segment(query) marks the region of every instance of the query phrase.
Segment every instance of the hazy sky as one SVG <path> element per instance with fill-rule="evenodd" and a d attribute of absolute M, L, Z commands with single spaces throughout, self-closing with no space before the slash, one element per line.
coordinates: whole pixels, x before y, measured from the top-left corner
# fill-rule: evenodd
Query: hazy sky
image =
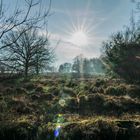
<path fill-rule="evenodd" d="M 56 63 L 59 64 L 65 62 L 71 62 L 74 57 L 79 54 L 83 54 L 86 57 L 96 57 L 100 56 L 101 52 L 101 47 L 102 41 L 106 40 L 111 33 L 112 33 L 119 30 L 123 28 L 123 25 L 128 25 L 130 17 L 132 10 L 135 6 L 135 5 L 131 3 L 131 0 L 52 0 L 52 6 L 51 11 L 52 15 L 49 17 L 48 24 L 48 30 L 50 34 L 50 38 L 51 46 L 54 47 L 59 40 L 59 44 L 55 50 L 57 59 Z M 47 6 L 48 0 L 41 0 L 44 2 L 44 6 L 48 7 Z M 13 3 L 18 0 L 12 0 L 10 0 L 11 4 L 8 6 L 12 6 L 12 2 Z M 19 0 L 17 1 L 22 5 L 23 0 Z M 4 0 L 4 1 L 9 3 L 9 0 Z M 78 40 L 79 45 L 78 45 L 76 40 Z M 80 31 L 84 34 L 79 33 L 79 32 Z M 76 34 L 77 32 L 80 34 Z"/>
<path fill-rule="evenodd" d="M 101 45 L 103 40 L 107 39 L 110 34 L 114 32 L 123 28 L 123 25 L 128 25 L 131 13 L 134 6 L 134 4 L 132 4 L 130 0 L 52 0 L 52 12 L 54 12 L 54 14 L 50 17 L 48 26 L 49 32 L 50 30 L 52 40 L 60 40 L 60 42 L 57 48 L 56 49 L 57 59 L 58 59 L 57 63 L 62 63 L 67 61 L 71 61 L 75 56 L 81 53 L 85 55 L 83 56 L 90 57 L 96 57 L 100 56 L 101 52 Z M 79 30 L 79 28 L 87 31 L 88 38 L 90 38 L 88 43 L 84 46 L 80 45 L 78 46 L 71 42 L 70 38 L 74 35 L 75 30 Z M 53 42 L 52 45 L 54 44 Z"/>

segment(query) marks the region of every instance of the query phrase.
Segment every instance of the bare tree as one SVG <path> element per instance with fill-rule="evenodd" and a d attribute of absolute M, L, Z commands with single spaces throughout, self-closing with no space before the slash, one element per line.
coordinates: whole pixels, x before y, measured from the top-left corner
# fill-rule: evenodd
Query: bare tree
<path fill-rule="evenodd" d="M 39 44 L 43 46 L 39 48 L 37 46 L 36 51 L 36 53 L 34 57 L 34 63 L 33 68 L 35 71 L 37 75 L 42 71 L 45 70 L 49 69 L 48 68 L 51 64 L 52 63 L 53 63 L 55 57 L 54 53 L 54 49 L 49 48 L 49 44 L 45 44 L 47 45 L 43 44 L 46 42 L 43 43 L 43 38 L 42 40 L 42 44 Z"/>
<path fill-rule="evenodd" d="M 24 28 L 21 29 L 17 31 L 10 32 L 3 41 L 4 44 L 9 44 L 9 42 L 13 42 L 21 33 L 23 33 L 20 37 L 18 40 L 4 50 L 6 52 L 8 57 L 6 58 L 5 54 L 3 60 L 11 66 L 12 65 L 15 70 L 19 69 L 19 70 L 24 72 L 25 77 L 27 77 L 29 72 L 31 72 L 36 71 L 37 75 L 43 67 L 44 69 L 46 65 L 50 64 L 52 61 L 54 57 L 54 54 L 51 48 L 48 47 L 49 44 L 48 39 L 46 36 L 40 36 L 38 33 L 38 32 L 37 28 L 32 28 L 24 33 L 23 32 Z"/>
<path fill-rule="evenodd" d="M 19 5 L 20 8 L 16 8 L 18 7 L 18 4 L 14 4 L 17 5 L 13 11 L 8 11 L 8 9 L 5 9 L 4 6 L 4 1 L 2 0 L 0 0 L 0 42 L 6 34 L 12 31 L 18 30 L 16 29 L 19 28 L 24 25 L 29 28 L 24 28 L 20 34 L 15 38 L 16 39 L 11 41 L 13 42 L 9 42 L 9 44 L 2 45 L 0 46 L 0 50 L 6 47 L 11 45 L 17 41 L 24 32 L 25 32 L 34 26 L 39 27 L 39 28 L 45 26 L 47 21 L 47 17 L 49 16 L 49 12 L 51 7 L 51 0 L 49 0 L 49 4 L 46 10 L 45 5 L 43 8 L 43 5 L 42 0 L 23 0 L 26 6 L 23 8 L 22 9 Z M 35 10 L 36 12 L 33 11 Z M 27 25 L 29 26 L 26 26 Z"/>

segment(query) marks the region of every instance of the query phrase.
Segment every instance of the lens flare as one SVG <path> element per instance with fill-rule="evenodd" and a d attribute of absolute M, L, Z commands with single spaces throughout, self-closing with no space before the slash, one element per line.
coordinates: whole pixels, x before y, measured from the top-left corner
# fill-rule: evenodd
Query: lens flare
<path fill-rule="evenodd" d="M 63 122 L 64 124 L 64 119 L 62 114 L 57 114 L 56 127 L 54 131 L 54 136 L 55 138 L 59 137 L 61 130 L 61 126 Z"/>
<path fill-rule="evenodd" d="M 61 126 L 59 124 L 54 131 L 54 136 L 57 137 L 60 135 Z"/>
<path fill-rule="evenodd" d="M 64 99 L 60 99 L 59 101 L 59 105 L 63 107 L 66 105 L 66 101 Z"/>

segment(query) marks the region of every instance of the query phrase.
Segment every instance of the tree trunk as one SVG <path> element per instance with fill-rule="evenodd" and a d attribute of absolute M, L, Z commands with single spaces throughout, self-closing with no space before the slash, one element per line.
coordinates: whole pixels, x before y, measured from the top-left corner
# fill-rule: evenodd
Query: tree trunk
<path fill-rule="evenodd" d="M 25 72 L 24 75 L 26 79 L 28 76 L 28 63 L 26 63 L 25 66 Z"/>
<path fill-rule="evenodd" d="M 36 74 L 39 75 L 39 68 L 37 63 L 36 68 Z"/>

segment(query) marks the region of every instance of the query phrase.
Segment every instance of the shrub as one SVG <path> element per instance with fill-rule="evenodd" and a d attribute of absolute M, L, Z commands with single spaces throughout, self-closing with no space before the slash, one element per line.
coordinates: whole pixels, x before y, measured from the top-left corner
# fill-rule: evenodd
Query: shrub
<path fill-rule="evenodd" d="M 48 91 L 50 93 L 56 96 L 58 96 L 60 92 L 60 89 L 57 87 L 53 86 L 49 88 Z"/>
<path fill-rule="evenodd" d="M 17 88 L 15 89 L 17 94 L 26 94 L 27 93 L 26 89 L 22 88 Z"/>
<path fill-rule="evenodd" d="M 28 90 L 33 90 L 37 87 L 32 83 L 30 82 L 26 83 L 25 83 L 23 87 Z"/>
<path fill-rule="evenodd" d="M 72 88 L 64 87 L 63 92 L 64 94 L 68 94 L 70 96 L 75 96 L 75 93 L 73 89 Z"/>
<path fill-rule="evenodd" d="M 69 87 L 73 88 L 77 86 L 77 81 L 73 80 L 67 80 L 66 84 L 64 84 L 68 87 Z"/>
<path fill-rule="evenodd" d="M 97 79 L 95 83 L 95 86 L 98 87 L 102 86 L 106 84 L 106 81 L 103 79 Z"/>
<path fill-rule="evenodd" d="M 140 98 L 140 87 L 139 86 L 131 85 L 127 90 L 129 96 L 135 98 Z"/>
<path fill-rule="evenodd" d="M 8 87 L 6 88 L 5 88 L 3 92 L 4 94 L 5 95 L 9 95 L 17 93 L 16 92 L 16 90 L 14 88 Z"/>
<path fill-rule="evenodd" d="M 125 89 L 127 88 L 122 85 L 118 85 L 120 86 L 110 86 L 106 89 L 105 93 L 111 95 L 119 96 L 124 95 L 126 95 L 127 90 Z"/>
<path fill-rule="evenodd" d="M 44 92 L 43 88 L 40 86 L 39 86 L 34 90 L 37 92 Z"/>
<path fill-rule="evenodd" d="M 91 94 L 87 96 L 81 96 L 80 99 L 80 109 L 81 113 L 88 112 L 88 114 L 90 114 L 94 112 L 95 113 L 100 113 L 104 111 L 103 105 L 105 101 L 105 99 L 104 95 L 98 93 L 93 95 Z"/>
<path fill-rule="evenodd" d="M 139 55 L 140 49 L 140 28 L 138 27 L 134 28 L 128 27 L 123 31 L 120 31 L 114 34 L 110 37 L 110 39 L 103 43 L 104 55 L 105 57 L 103 58 L 104 62 L 108 65 L 108 71 L 115 72 L 113 73 L 125 79 L 129 82 L 135 83 L 136 82 L 140 82 L 140 53 Z"/>

